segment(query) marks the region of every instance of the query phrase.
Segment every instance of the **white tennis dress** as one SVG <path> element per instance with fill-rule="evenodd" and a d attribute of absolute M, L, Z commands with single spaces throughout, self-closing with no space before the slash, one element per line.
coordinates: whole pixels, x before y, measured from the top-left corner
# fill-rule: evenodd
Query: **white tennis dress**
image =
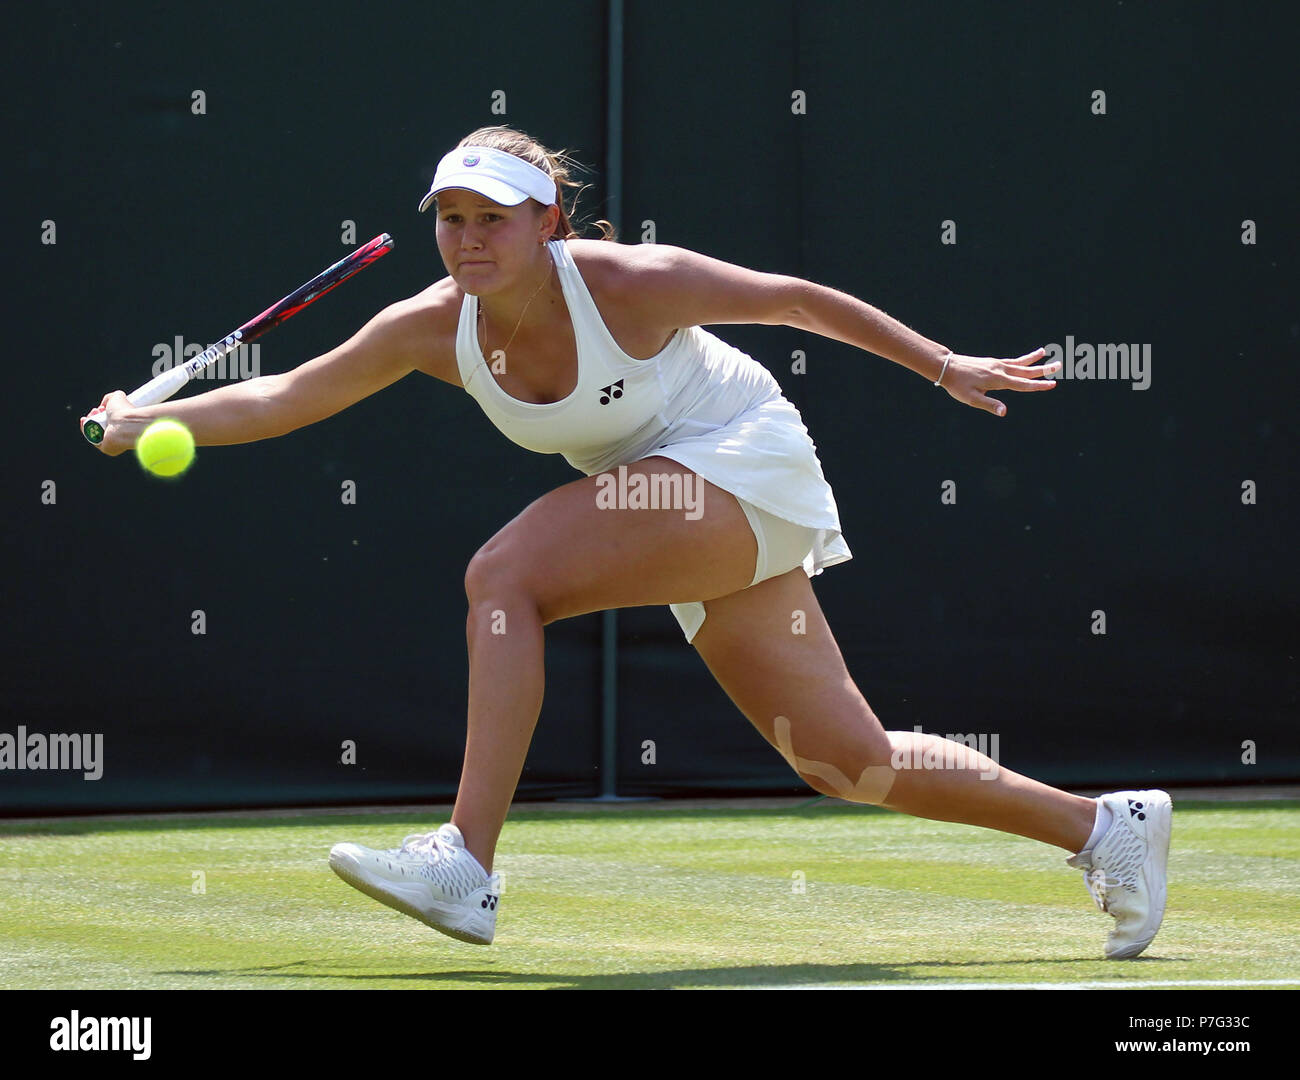
<path fill-rule="evenodd" d="M 638 360 L 623 353 L 609 332 L 563 239 L 548 242 L 572 320 L 577 345 L 578 379 L 572 394 L 554 403 L 536 404 L 515 399 L 500 387 L 487 365 L 477 339 L 478 299 L 466 293 L 459 319 L 456 348 L 461 382 L 495 426 L 517 445 L 542 454 L 558 453 L 589 477 L 661 453 L 760 510 L 808 529 L 803 568 L 811 576 L 853 557 L 841 533 L 837 506 L 801 416 L 769 372 L 752 357 L 697 326 L 679 329 L 657 355 Z M 705 619 L 703 602 L 669 604 L 689 642 Z"/>

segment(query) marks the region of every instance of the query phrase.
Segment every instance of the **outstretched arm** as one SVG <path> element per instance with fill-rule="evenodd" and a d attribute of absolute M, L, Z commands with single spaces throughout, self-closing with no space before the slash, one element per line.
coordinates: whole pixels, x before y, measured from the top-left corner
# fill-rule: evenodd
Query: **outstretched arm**
<path fill-rule="evenodd" d="M 1056 365 L 1032 366 L 1046 354 L 1042 348 L 1018 357 L 1005 359 L 959 355 L 912 330 L 876 308 L 852 296 L 811 282 L 799 280 L 794 316 L 785 324 L 853 345 L 898 363 L 942 386 L 954 399 L 1003 417 L 1006 405 L 986 395 L 991 390 L 1041 391 L 1053 388 L 1056 381 L 1042 378 L 1057 371 Z"/>
<path fill-rule="evenodd" d="M 347 342 L 289 371 L 238 382 L 185 398 L 146 406 L 133 406 L 121 390 L 104 396 L 100 406 L 106 408 L 105 435 L 97 449 L 112 457 L 132 448 L 145 428 L 156 419 L 168 416 L 188 425 L 198 445 L 230 445 L 277 437 L 326 418 L 393 383 L 416 368 L 423 353 L 429 353 L 427 323 L 414 299 L 397 303 L 381 311 Z"/>
<path fill-rule="evenodd" d="M 1006 359 L 949 354 L 949 350 L 855 297 L 800 278 L 758 272 L 669 245 L 641 245 L 634 285 L 641 301 L 652 303 L 658 311 L 672 311 L 680 326 L 749 323 L 792 326 L 861 348 L 900 364 L 934 382 L 942 376 L 940 384 L 956 400 L 998 415 L 1005 415 L 1005 405 L 986 394 L 998 390 L 1036 391 L 1052 389 L 1056 382 L 1042 377 L 1056 372 L 1057 365 L 1032 366 L 1046 354 L 1042 348 L 1019 357 Z"/>

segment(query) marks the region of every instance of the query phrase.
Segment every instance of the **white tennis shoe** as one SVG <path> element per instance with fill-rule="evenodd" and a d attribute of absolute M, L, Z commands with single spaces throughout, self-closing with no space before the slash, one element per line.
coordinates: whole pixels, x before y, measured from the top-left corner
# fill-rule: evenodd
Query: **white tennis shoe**
<path fill-rule="evenodd" d="M 330 852 L 330 867 L 346 882 L 376 900 L 406 914 L 447 935 L 467 943 L 488 945 L 493 941 L 501 881 L 498 874 L 489 875 L 466 849 L 462 835 L 456 825 L 446 824 L 434 832 L 407 836 L 399 849 L 380 851 L 349 843 L 336 844 Z"/>
<path fill-rule="evenodd" d="M 1106 942 L 1105 955 L 1108 959 L 1136 958 L 1150 943 L 1161 926 L 1166 903 L 1166 868 L 1171 832 L 1172 800 L 1163 790 L 1113 792 L 1100 798 L 1112 813 L 1112 824 L 1096 846 L 1066 859 L 1068 865 L 1083 871 L 1085 883 L 1097 906 L 1117 921 Z"/>

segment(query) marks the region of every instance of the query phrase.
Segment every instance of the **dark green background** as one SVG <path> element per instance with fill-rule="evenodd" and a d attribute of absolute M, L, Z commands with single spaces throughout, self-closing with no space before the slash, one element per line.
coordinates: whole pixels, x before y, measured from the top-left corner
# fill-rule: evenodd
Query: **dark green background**
<path fill-rule="evenodd" d="M 430 799 L 451 795 L 460 769 L 466 700 L 463 571 L 474 550 L 534 498 L 577 475 L 563 462 L 509 445 L 465 394 L 416 374 L 335 418 L 277 441 L 204 450 L 183 483 L 165 484 L 82 443 L 76 420 L 107 391 L 144 382 L 157 342 L 211 342 L 341 255 L 340 222 L 397 238 L 392 255 L 262 341 L 262 372 L 286 370 L 344 340 L 380 308 L 446 274 L 418 204 L 439 157 L 475 126 L 506 121 L 591 166 L 578 217 L 617 213 L 629 242 L 652 220 L 658 239 L 763 270 L 799 275 L 855 294 L 959 352 L 1010 357 L 1064 339 L 1151 344 L 1152 386 L 1073 381 L 1035 398 L 1011 396 L 1006 420 L 964 407 L 904 368 L 838 343 L 781 326 L 714 329 L 766 365 L 805 414 L 856 558 L 815 581 L 853 675 L 887 728 L 999 733 L 1002 764 L 1057 783 L 1109 786 L 1295 779 L 1298 775 L 1292 426 L 1297 350 L 1294 60 L 1282 16 L 1248 5 L 634 3 L 627 4 L 624 200 L 605 203 L 606 7 L 497 3 L 491 12 L 438 5 L 233 4 L 216 7 L 58 5 L 9 15 L 5 62 L 7 378 L 3 731 L 103 732 L 105 777 L 0 771 L 0 810 L 15 812 Z M 806 791 L 715 686 L 665 607 L 620 612 L 620 792 Z M 600 616 L 549 627 L 547 699 L 520 795 L 574 797 L 599 790 Z M 358 764 L 338 764 L 341 740 L 357 740 Z M 357 482 L 358 505 L 340 505 L 340 483 Z M 1240 243 L 1242 220 L 1258 222 L 1258 245 Z M 1258 506 L 1241 505 L 1242 481 L 1258 483 Z M 957 482 L 958 505 L 940 505 L 942 481 Z M 207 635 L 189 633 L 193 609 L 207 612 Z M 944 219 L 957 222 L 958 244 L 939 244 Z M 192 90 L 207 92 L 207 115 L 190 114 Z M 57 222 L 57 245 L 39 243 L 43 220 Z M 807 115 L 791 114 L 793 89 L 807 91 Z M 1108 634 L 1090 633 L 1092 610 L 1106 611 Z M 644 739 L 656 741 L 657 765 L 639 763 Z M 808 374 L 791 374 L 793 350 L 807 352 Z M 1245 739 L 1257 741 L 1258 764 L 1240 763 Z M 1107 115 L 1090 112 L 1095 89 L 1107 92 Z M 57 483 L 57 505 L 40 503 L 45 480 Z M 506 115 L 490 112 L 493 91 L 506 92 Z"/>

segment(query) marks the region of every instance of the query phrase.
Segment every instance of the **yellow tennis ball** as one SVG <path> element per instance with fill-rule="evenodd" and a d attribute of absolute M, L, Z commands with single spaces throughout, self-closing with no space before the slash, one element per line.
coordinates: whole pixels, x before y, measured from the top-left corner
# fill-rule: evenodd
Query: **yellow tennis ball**
<path fill-rule="evenodd" d="M 184 424 L 172 419 L 160 419 L 149 425 L 137 440 L 135 450 L 142 467 L 156 475 L 166 477 L 176 476 L 184 472 L 191 464 L 195 455 L 195 444 L 192 434 Z"/>

